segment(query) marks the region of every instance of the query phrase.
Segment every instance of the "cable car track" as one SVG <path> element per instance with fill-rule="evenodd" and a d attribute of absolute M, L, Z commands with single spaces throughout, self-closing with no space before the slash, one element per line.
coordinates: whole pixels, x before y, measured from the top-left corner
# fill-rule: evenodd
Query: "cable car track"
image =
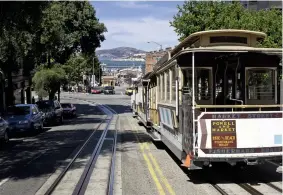
<path fill-rule="evenodd" d="M 264 195 L 264 193 L 262 193 L 247 183 L 235 183 L 250 194 L 253 195 Z M 228 195 L 230 194 L 226 192 L 225 189 L 221 188 L 219 185 L 214 182 L 209 182 L 213 188 L 214 188 L 222 195 Z M 278 187 L 270 183 L 263 183 L 270 187 L 279 192 L 282 193 L 282 189 L 281 189 Z"/>
<path fill-rule="evenodd" d="M 106 120 L 107 122 L 106 127 L 104 128 L 94 149 L 89 160 L 84 168 L 84 170 L 79 179 L 74 190 L 73 189 L 72 195 L 80 195 L 84 194 L 86 190 L 97 161 L 100 154 L 103 143 L 107 140 L 113 141 L 113 146 L 111 151 L 111 155 L 110 170 L 108 177 L 107 194 L 112 195 L 113 193 L 114 176 L 115 162 L 116 149 L 117 139 L 117 123 L 115 125 L 115 129 L 113 138 L 107 138 L 106 136 L 108 132 L 110 125 L 114 118 L 114 114 L 118 114 L 114 110 L 106 106 L 102 105 L 97 105 L 103 112 L 108 113 L 106 117 L 102 119 L 100 123 L 90 135 L 71 160 L 68 164 L 44 194 L 47 195 L 51 195 L 55 191 L 57 186 L 59 186 L 62 180 L 66 174 L 74 164 L 84 149 L 86 149 L 87 144 L 95 137 L 96 133 L 101 126 Z M 89 102 L 89 101 L 77 98 L 67 97 L 73 99 L 81 100 L 82 101 Z M 119 120 L 118 115 L 117 117 L 117 121 Z M 95 102 L 91 102 L 92 104 Z"/>

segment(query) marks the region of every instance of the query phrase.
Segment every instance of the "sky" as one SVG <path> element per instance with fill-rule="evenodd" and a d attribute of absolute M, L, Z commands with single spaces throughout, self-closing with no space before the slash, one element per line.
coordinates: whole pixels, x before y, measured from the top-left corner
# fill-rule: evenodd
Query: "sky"
<path fill-rule="evenodd" d="M 131 47 L 147 51 L 159 50 L 160 46 L 150 41 L 153 41 L 162 45 L 163 49 L 167 47 L 172 47 L 178 44 L 178 36 L 174 31 L 173 27 L 170 27 L 169 21 L 172 21 L 173 17 L 177 12 L 177 5 L 182 5 L 183 1 L 117 1 L 91 1 L 92 6 L 95 8 L 97 17 L 99 21 L 104 23 L 108 31 L 105 35 L 106 40 L 102 42 L 100 49 L 111 49 L 117 47 Z"/>

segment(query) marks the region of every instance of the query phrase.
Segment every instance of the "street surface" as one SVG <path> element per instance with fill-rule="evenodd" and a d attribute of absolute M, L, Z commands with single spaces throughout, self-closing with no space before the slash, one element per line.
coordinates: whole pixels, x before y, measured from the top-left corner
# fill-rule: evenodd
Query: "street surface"
<path fill-rule="evenodd" d="M 91 141 L 84 152 L 66 175 L 61 184 L 57 186 L 53 194 L 71 194 L 89 158 L 102 131 L 107 124 L 101 121 L 107 116 L 98 108 L 97 104 L 106 105 L 114 110 L 115 116 L 109 127 L 110 134 L 114 132 L 115 128 L 118 128 L 118 139 L 116 155 L 114 192 L 118 195 L 163 195 L 167 194 L 186 195 L 209 195 L 220 194 L 212 185 L 210 181 L 214 180 L 223 189 L 230 194 L 250 194 L 229 179 L 236 172 L 222 165 L 209 170 L 202 170 L 191 172 L 182 168 L 181 164 L 163 144 L 152 142 L 144 127 L 138 124 L 138 120 L 132 117 L 132 112 L 130 108 L 130 96 L 123 95 L 125 87 L 115 87 L 116 95 L 73 93 L 62 93 L 61 102 L 69 102 L 74 104 L 77 108 L 78 117 L 73 119 L 65 119 L 63 126 L 45 127 L 45 131 L 32 137 L 25 137 L 13 138 L 9 144 L 0 150 L 0 195 L 24 195 L 43 194 L 60 173 L 94 129 L 98 128 L 97 138 Z M 275 164 L 269 163 L 240 172 L 247 182 L 263 194 L 282 194 L 264 183 L 271 183 L 282 190 L 282 167 Z M 92 175 L 85 194 L 105 194 L 105 188 L 108 173 L 112 143 L 106 141 L 103 145 L 95 171 Z M 100 121 L 102 124 L 98 129 Z"/>

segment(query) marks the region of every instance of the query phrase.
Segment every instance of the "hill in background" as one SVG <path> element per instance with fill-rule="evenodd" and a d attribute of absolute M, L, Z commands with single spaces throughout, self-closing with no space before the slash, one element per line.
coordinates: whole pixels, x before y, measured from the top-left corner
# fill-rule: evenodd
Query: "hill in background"
<path fill-rule="evenodd" d="M 134 54 L 146 53 L 146 51 L 140 50 L 135 48 L 127 47 L 119 47 L 117 48 L 101 50 L 97 50 L 96 53 L 99 59 L 100 58 L 106 58 L 110 59 L 115 58 L 125 58 L 130 56 Z"/>

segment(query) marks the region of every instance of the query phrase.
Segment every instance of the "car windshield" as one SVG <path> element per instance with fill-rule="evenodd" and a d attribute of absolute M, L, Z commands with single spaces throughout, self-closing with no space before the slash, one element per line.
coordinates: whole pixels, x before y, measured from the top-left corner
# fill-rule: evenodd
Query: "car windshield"
<path fill-rule="evenodd" d="M 11 107 L 8 107 L 7 110 L 7 114 L 10 115 L 25 115 L 30 114 L 30 106 L 15 106 Z"/>
<path fill-rule="evenodd" d="M 71 104 L 66 104 L 64 103 L 60 105 L 64 108 L 71 108 L 72 107 Z"/>
<path fill-rule="evenodd" d="M 37 104 L 37 105 L 40 110 L 50 110 L 52 107 L 52 102 L 50 101 L 40 101 L 35 103 Z"/>

